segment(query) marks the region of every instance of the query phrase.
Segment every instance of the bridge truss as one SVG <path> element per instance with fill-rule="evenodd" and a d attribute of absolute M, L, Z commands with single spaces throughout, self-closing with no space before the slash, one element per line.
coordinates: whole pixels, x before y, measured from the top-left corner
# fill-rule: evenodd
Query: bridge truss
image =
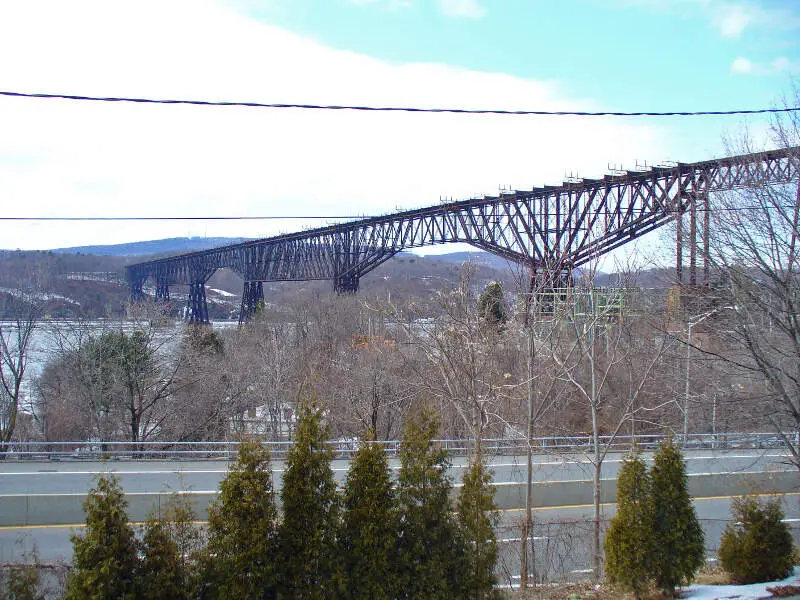
<path fill-rule="evenodd" d="M 240 320 L 247 320 L 263 299 L 263 281 L 331 280 L 337 293 L 357 292 L 360 278 L 404 249 L 462 241 L 530 268 L 532 280 L 539 279 L 542 286 L 559 287 L 570 282 L 573 270 L 676 219 L 678 280 L 683 281 L 683 246 L 689 242 L 689 283 L 696 284 L 698 256 L 702 264 L 702 281 L 708 279 L 709 193 L 768 183 L 789 183 L 800 174 L 800 148 L 793 148 L 621 173 L 591 179 L 449 203 L 179 255 L 126 266 L 126 274 L 134 301 L 142 299 L 145 281 L 154 280 L 157 300 L 168 300 L 170 285 L 189 285 L 188 322 L 208 323 L 205 284 L 217 269 L 228 267 L 245 279 Z M 688 236 L 684 230 L 685 214 L 688 218 Z"/>

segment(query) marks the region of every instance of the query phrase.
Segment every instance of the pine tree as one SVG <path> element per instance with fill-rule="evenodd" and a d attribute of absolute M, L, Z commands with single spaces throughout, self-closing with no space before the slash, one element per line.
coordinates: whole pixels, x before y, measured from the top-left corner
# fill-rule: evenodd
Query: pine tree
<path fill-rule="evenodd" d="M 281 591 L 284 598 L 300 598 L 311 600 L 336 597 L 338 577 L 341 571 L 336 539 L 339 515 L 339 501 L 331 464 L 333 452 L 326 442 L 327 428 L 323 425 L 321 411 L 303 404 L 299 410 L 295 444 L 288 452 L 281 494 L 283 513 L 283 519 L 279 532 L 281 564 Z"/>
<path fill-rule="evenodd" d="M 162 520 L 152 516 L 146 523 L 142 543 L 142 552 L 141 565 L 137 575 L 138 598 L 145 600 L 183 600 L 188 598 L 187 579 L 177 544 L 171 535 L 169 524 Z"/>
<path fill-rule="evenodd" d="M 230 600 L 274 597 L 276 588 L 276 546 L 277 512 L 275 505 L 269 452 L 258 441 L 247 441 L 240 444 L 236 461 L 231 466 L 228 474 L 221 483 L 218 499 L 209 509 L 207 554 L 205 560 L 203 597 Z"/>
<path fill-rule="evenodd" d="M 719 550 L 719 557 L 723 568 L 731 574 L 734 581 L 741 584 L 746 584 L 783 579 L 791 573 L 793 564 L 793 542 L 791 532 L 787 524 L 783 522 L 784 514 L 777 499 L 761 504 L 754 498 L 739 498 L 734 500 L 732 507 L 732 522 L 727 525 L 723 534 Z"/>
<path fill-rule="evenodd" d="M 688 481 L 683 456 L 670 438 L 661 444 L 654 458 L 654 465 L 651 471 L 651 492 L 653 516 L 653 529 L 656 541 L 653 556 L 652 572 L 657 586 L 669 597 L 673 596 L 678 585 L 691 582 L 696 572 L 703 566 L 705 555 L 704 536 L 688 492 Z"/>
<path fill-rule="evenodd" d="M 465 598 L 477 600 L 484 600 L 497 597 L 494 587 L 496 580 L 494 569 L 498 554 L 495 530 L 497 519 L 496 507 L 494 501 L 494 489 L 491 485 L 491 475 L 486 470 L 481 457 L 477 456 L 466 471 L 457 506 L 458 517 L 462 538 L 465 544 L 466 569 L 463 574 L 464 578 Z"/>
<path fill-rule="evenodd" d="M 447 600 L 462 596 L 464 591 L 465 551 L 458 525 L 451 511 L 449 496 L 452 484 L 447 472 L 449 465 L 446 451 L 432 442 L 438 432 L 438 422 L 429 412 L 423 411 L 417 417 L 409 420 L 406 425 L 400 451 L 401 465 L 398 481 L 398 497 L 401 520 L 400 527 L 399 562 L 403 570 L 400 575 L 401 597 L 413 600 Z"/>
<path fill-rule="evenodd" d="M 191 500 L 191 496 L 180 492 L 176 492 L 171 495 L 162 510 L 162 517 L 169 530 L 169 536 L 175 543 L 177 547 L 177 554 L 184 579 L 184 586 L 187 591 L 187 596 L 191 598 L 197 597 L 202 583 L 201 579 L 202 571 L 199 564 L 203 555 L 204 540 L 199 529 L 196 525 L 198 517 Z"/>
<path fill-rule="evenodd" d="M 499 282 L 493 281 L 487 284 L 484 290 L 478 298 L 477 309 L 479 317 L 487 323 L 495 326 L 499 326 L 505 323 L 508 319 L 504 303 L 502 286 Z"/>
<path fill-rule="evenodd" d="M 87 516 L 84 536 L 70 535 L 73 546 L 73 570 L 69 575 L 65 599 L 70 600 L 94 600 L 131 599 L 135 597 L 135 577 L 138 564 L 137 545 L 133 529 L 128 523 L 127 504 L 117 478 L 109 474 L 98 476 L 96 485 L 92 488 L 83 506 Z"/>
<path fill-rule="evenodd" d="M 654 545 L 652 524 L 653 520 L 650 484 L 650 478 L 645 463 L 638 454 L 634 453 L 625 459 L 619 472 L 617 480 L 617 512 L 610 524 L 605 540 L 606 577 L 611 584 L 633 592 L 638 600 L 650 583 L 650 570 Z"/>
<path fill-rule="evenodd" d="M 395 597 L 397 587 L 396 558 L 399 522 L 394 492 L 386 456 L 383 447 L 372 440 L 361 445 L 351 464 L 343 494 L 343 510 L 340 540 L 343 562 L 343 572 L 347 582 L 346 597 L 354 600 L 387 600 Z"/>

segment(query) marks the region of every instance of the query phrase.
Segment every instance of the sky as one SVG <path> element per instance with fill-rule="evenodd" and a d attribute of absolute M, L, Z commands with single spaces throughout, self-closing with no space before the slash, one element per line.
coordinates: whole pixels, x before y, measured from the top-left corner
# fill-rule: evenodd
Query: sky
<path fill-rule="evenodd" d="M 795 0 L 179 0 L 0 0 L 0 91 L 232 101 L 504 109 L 657 111 L 752 109 L 792 104 L 793 86 L 800 75 L 800 2 Z M 263 237 L 336 222 L 347 216 L 370 216 L 497 192 L 502 188 L 525 189 L 578 176 L 597 177 L 614 168 L 703 160 L 725 154 L 725 141 L 749 134 L 757 146 L 770 147 L 766 117 L 611 118 L 372 113 L 122 104 L 0 97 L 0 216 L 11 217 L 286 217 L 313 216 L 321 219 L 136 222 L 0 222 L 0 248 L 41 249 L 191 235 Z"/>

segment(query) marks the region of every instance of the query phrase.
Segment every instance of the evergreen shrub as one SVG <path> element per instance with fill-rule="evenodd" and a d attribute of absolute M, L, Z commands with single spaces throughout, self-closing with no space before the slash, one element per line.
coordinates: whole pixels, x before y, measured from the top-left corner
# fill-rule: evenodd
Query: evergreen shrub
<path fill-rule="evenodd" d="M 345 596 L 354 600 L 387 600 L 395 597 L 397 586 L 397 572 L 400 566 L 397 560 L 397 550 L 399 518 L 387 459 L 383 447 L 371 440 L 361 445 L 356 453 L 348 473 L 343 495 L 343 509 L 340 545 L 343 558 L 344 576 L 347 583 Z"/>
<path fill-rule="evenodd" d="M 400 517 L 399 563 L 402 567 L 400 579 L 401 598 L 412 600 L 449 600 L 464 596 L 466 567 L 464 541 L 453 513 L 449 497 L 452 482 L 447 472 L 449 464 L 446 451 L 433 442 L 439 430 L 438 421 L 430 411 L 424 410 L 406 422 L 400 450 L 401 467 L 398 479 L 398 494 Z"/>
<path fill-rule="evenodd" d="M 671 438 L 661 443 L 654 457 L 654 464 L 651 470 L 651 493 L 653 516 L 653 532 L 656 540 L 653 553 L 652 572 L 657 586 L 668 597 L 673 597 L 677 586 L 690 583 L 705 561 L 705 543 L 704 536 L 688 491 L 688 479 L 682 454 Z"/>
<path fill-rule="evenodd" d="M 465 555 L 466 569 L 463 574 L 464 579 L 465 597 L 474 600 L 486 600 L 500 597 L 494 586 L 497 582 L 495 574 L 495 565 L 498 553 L 495 529 L 498 518 L 494 501 L 494 489 L 491 484 L 491 475 L 486 469 L 481 457 L 477 455 L 464 474 L 463 484 L 458 500 L 457 509 L 460 533 L 465 542 Z"/>
<path fill-rule="evenodd" d="M 280 564 L 280 590 L 283 598 L 313 600 L 337 597 L 342 592 L 336 588 L 340 582 L 341 566 L 337 543 L 339 523 L 339 500 L 331 464 L 334 453 L 327 443 L 328 431 L 323 422 L 321 410 L 304 403 L 300 406 L 295 443 L 288 452 L 281 493 L 283 517 L 279 530 Z"/>
<path fill-rule="evenodd" d="M 86 525 L 83 535 L 70 535 L 73 546 L 73 569 L 67 580 L 66 600 L 123 600 L 136 598 L 136 574 L 139 566 L 138 547 L 133 530 L 128 522 L 127 504 L 117 478 L 109 474 L 103 474 L 98 477 L 96 485 L 91 490 L 84 504 L 86 515 Z"/>
<path fill-rule="evenodd" d="M 781 508 L 779 499 L 770 500 L 762 503 L 753 497 L 735 498 L 732 507 L 732 522 L 725 527 L 719 550 L 719 557 L 722 567 L 728 572 L 736 583 L 745 584 L 783 579 L 792 572 L 793 560 L 793 541 L 788 525 L 782 521 L 784 514 Z"/>
<path fill-rule="evenodd" d="M 610 524 L 605 540 L 605 574 L 610 583 L 624 590 L 633 592 L 639 599 L 651 583 L 652 556 L 655 542 L 654 536 L 650 478 L 646 465 L 640 456 L 634 453 L 624 460 L 617 479 L 617 512 Z"/>
<path fill-rule="evenodd" d="M 256 441 L 245 441 L 240 444 L 236 461 L 231 466 L 228 474 L 221 483 L 218 498 L 209 509 L 207 551 L 203 561 L 203 583 L 201 597 L 231 600 L 274 597 L 276 590 L 276 546 L 277 512 L 274 501 L 269 451 Z"/>

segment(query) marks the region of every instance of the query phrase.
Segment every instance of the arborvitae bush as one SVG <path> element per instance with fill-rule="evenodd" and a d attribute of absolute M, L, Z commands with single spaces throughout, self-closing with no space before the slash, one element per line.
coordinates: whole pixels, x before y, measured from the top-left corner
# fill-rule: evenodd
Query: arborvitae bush
<path fill-rule="evenodd" d="M 768 501 L 762 504 L 752 497 L 734 499 L 732 507 L 732 522 L 727 525 L 722 538 L 719 550 L 719 557 L 722 567 L 729 572 L 736 583 L 745 584 L 783 579 L 792 572 L 793 560 L 793 541 L 788 525 L 782 521 L 784 514 L 781 508 L 779 499 Z"/>
<path fill-rule="evenodd" d="M 624 460 L 617 478 L 617 513 L 611 521 L 605 540 L 605 576 L 611 584 L 633 592 L 638 599 L 650 584 L 652 555 L 654 547 L 653 517 L 651 500 L 650 479 L 645 463 L 638 454 L 634 453 Z"/>
<path fill-rule="evenodd" d="M 498 552 L 495 531 L 497 516 L 494 500 L 494 489 L 491 485 L 491 475 L 486 469 L 482 459 L 478 455 L 465 472 L 462 486 L 457 505 L 458 519 L 463 539 L 465 543 L 466 569 L 463 574 L 464 579 L 465 597 L 476 600 L 485 600 L 499 597 L 494 587 L 496 580 L 494 570 Z"/>
<path fill-rule="evenodd" d="M 336 597 L 340 571 L 340 557 L 337 551 L 337 534 L 339 514 L 339 503 L 331 463 L 334 451 L 326 444 L 327 428 L 323 425 L 321 411 L 303 404 L 299 411 L 295 443 L 288 452 L 281 494 L 283 513 L 283 520 L 279 530 L 281 579 L 281 592 L 284 598 L 300 598 L 310 600 Z"/>
<path fill-rule="evenodd" d="M 429 412 L 423 411 L 418 416 L 407 421 L 400 450 L 401 468 L 398 480 L 398 495 L 401 520 L 400 526 L 399 563 L 402 568 L 400 597 L 417 600 L 448 600 L 463 596 L 464 588 L 465 556 L 464 545 L 449 499 L 452 484 L 447 472 L 449 465 L 446 451 L 432 442 L 438 432 L 438 423 Z"/>
<path fill-rule="evenodd" d="M 84 506 L 86 514 L 86 527 L 83 535 L 70 535 L 73 546 L 73 569 L 68 578 L 66 600 L 91 600 L 132 599 L 136 597 L 135 578 L 139 564 L 137 544 L 133 530 L 128 523 L 127 504 L 116 477 L 106 474 L 99 476 L 95 487 L 91 489 Z"/>
<path fill-rule="evenodd" d="M 162 519 L 168 528 L 170 538 L 175 542 L 186 589 L 188 597 L 196 597 L 202 584 L 199 564 L 203 556 L 204 542 L 200 529 L 196 525 L 198 517 L 191 500 L 191 496 L 180 492 L 171 494 L 166 504 L 162 509 Z"/>
<path fill-rule="evenodd" d="M 397 587 L 397 571 L 398 513 L 387 460 L 383 447 L 372 440 L 363 444 L 356 453 L 349 470 L 343 494 L 343 509 L 340 545 L 342 554 L 344 578 L 347 582 L 346 597 L 361 600 L 380 600 L 394 598 Z"/>
<path fill-rule="evenodd" d="M 7 570 L 4 578 L 0 577 L 0 598 L 7 600 L 44 600 L 45 596 L 41 589 L 40 572 L 40 565 L 36 549 L 32 551 L 33 564 L 28 564 L 9 566 Z"/>
<path fill-rule="evenodd" d="M 269 452 L 258 441 L 247 441 L 240 444 L 236 461 L 231 466 L 229 472 L 220 485 L 219 497 L 209 509 L 207 554 L 204 563 L 204 589 L 200 591 L 203 598 L 217 598 L 228 600 L 275 597 L 276 589 L 276 551 L 277 511 L 275 505 Z"/>
<path fill-rule="evenodd" d="M 653 531 L 656 539 L 653 555 L 652 572 L 657 586 L 668 596 L 674 596 L 675 589 L 678 585 L 690 583 L 697 571 L 703 566 L 705 557 L 704 536 L 688 492 L 688 481 L 683 456 L 670 438 L 661 444 L 654 458 L 654 465 L 651 471 L 651 493 L 653 512 Z"/>
<path fill-rule="evenodd" d="M 141 563 L 137 578 L 138 599 L 147 600 L 182 600 L 188 598 L 187 580 L 183 562 L 179 554 L 178 545 L 172 537 L 168 523 L 152 516 L 145 525 L 144 533 L 142 541 L 142 552 Z"/>

